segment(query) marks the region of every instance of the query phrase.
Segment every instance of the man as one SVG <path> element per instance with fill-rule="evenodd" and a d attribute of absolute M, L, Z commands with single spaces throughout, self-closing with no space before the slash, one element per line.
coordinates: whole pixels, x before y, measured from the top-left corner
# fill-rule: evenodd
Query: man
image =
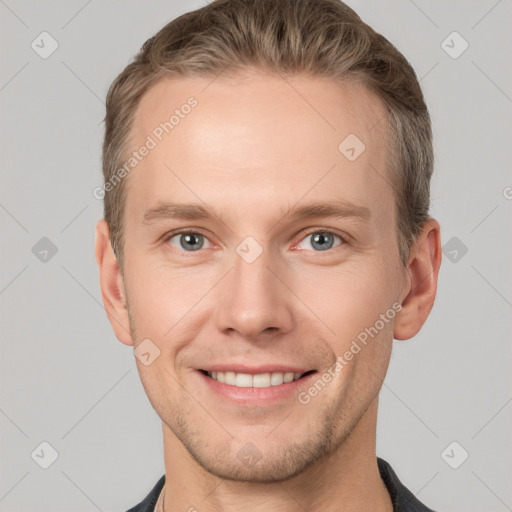
<path fill-rule="evenodd" d="M 385 39 L 361 21 L 355 12 L 337 0 L 217 0 L 170 23 L 149 40 L 112 85 L 108 95 L 103 157 L 105 218 L 97 224 L 96 253 L 105 308 L 118 340 L 134 348 L 140 378 L 151 404 L 162 420 L 165 473 L 146 498 L 130 511 L 377 511 L 428 511 L 400 481 L 389 464 L 375 455 L 378 396 L 389 362 L 393 339 L 407 340 L 418 333 L 433 307 L 441 258 L 440 225 L 428 215 L 433 156 L 430 118 L 415 74 L 405 58 Z"/>

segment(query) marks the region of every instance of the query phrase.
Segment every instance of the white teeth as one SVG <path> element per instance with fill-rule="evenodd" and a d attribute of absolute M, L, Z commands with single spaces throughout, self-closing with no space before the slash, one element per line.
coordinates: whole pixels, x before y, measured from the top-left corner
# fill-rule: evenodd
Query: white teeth
<path fill-rule="evenodd" d="M 272 372 L 270 381 L 271 385 L 279 385 L 283 383 L 284 381 L 283 377 L 284 377 L 282 373 L 273 373 Z"/>
<path fill-rule="evenodd" d="M 253 383 L 253 377 L 249 374 L 238 373 L 236 376 L 235 386 L 240 387 L 252 387 Z M 217 373 L 221 373 L 223 372 L 219 372 Z"/>
<path fill-rule="evenodd" d="M 291 382 L 300 378 L 304 374 L 297 372 L 288 372 L 284 373 L 280 372 L 256 374 L 256 375 L 232 372 L 231 371 L 223 372 L 207 372 L 210 377 L 222 383 L 239 387 L 258 387 L 262 388 L 279 385 Z"/>
<path fill-rule="evenodd" d="M 266 373 L 262 374 L 258 374 L 253 376 L 252 379 L 252 386 L 255 387 L 270 387 L 271 385 L 271 378 L 270 373 Z"/>

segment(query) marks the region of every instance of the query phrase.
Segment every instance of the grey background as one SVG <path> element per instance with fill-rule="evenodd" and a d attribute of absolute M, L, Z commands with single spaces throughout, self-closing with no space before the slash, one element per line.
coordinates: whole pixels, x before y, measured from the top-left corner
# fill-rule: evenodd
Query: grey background
<path fill-rule="evenodd" d="M 103 133 L 104 99 L 108 86 L 148 37 L 177 15 L 204 5 L 204 1 L 120 0 L 27 1 L 0 0 L 1 67 L 0 86 L 1 173 L 0 218 L 2 229 L 0 277 L 1 336 L 0 379 L 0 511 L 123 511 L 139 502 L 164 472 L 160 420 L 151 407 L 138 378 L 132 350 L 116 340 L 103 310 L 93 249 L 95 223 L 102 215 L 102 203 L 93 197 L 92 190 L 101 183 L 100 148 Z M 440 511 L 512 511 L 512 426 L 511 317 L 512 299 L 511 248 L 512 176 L 510 172 L 512 123 L 511 0 L 494 1 L 349 0 L 348 4 L 403 52 L 418 73 L 431 112 L 435 139 L 436 167 L 432 187 L 432 215 L 440 221 L 445 248 L 436 304 L 421 333 L 410 341 L 395 341 L 391 364 L 380 397 L 377 454 L 390 462 L 405 485 L 429 506 Z M 49 32 L 60 47 L 45 60 L 30 47 L 42 31 Z M 450 57 L 440 44 L 455 30 L 470 44 L 459 58 Z M 58 452 L 58 459 L 47 469 L 42 469 L 31 456 L 44 440 Z M 43 257 L 37 244 L 45 236 L 58 250 Z M 446 464 L 460 462 L 463 448 L 470 456 L 457 470 Z M 461 48 L 461 40 L 447 39 L 453 51 Z M 453 440 L 458 443 L 454 450 L 443 451 Z"/>

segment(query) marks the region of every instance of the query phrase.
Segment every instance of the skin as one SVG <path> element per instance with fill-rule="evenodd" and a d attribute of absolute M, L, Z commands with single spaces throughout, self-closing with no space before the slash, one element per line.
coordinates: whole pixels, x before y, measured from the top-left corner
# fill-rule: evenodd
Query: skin
<path fill-rule="evenodd" d="M 428 317 L 434 302 L 441 259 L 440 225 L 430 218 L 411 250 L 407 267 L 399 262 L 393 192 L 387 182 L 384 161 L 389 147 L 384 105 L 361 84 L 342 84 L 309 76 L 282 77 L 252 70 L 231 77 L 166 79 L 153 86 L 141 100 L 133 126 L 133 148 L 141 146 L 155 127 L 194 95 L 199 105 L 139 163 L 126 180 L 124 268 L 121 272 L 109 241 L 109 228 L 103 219 L 97 223 L 96 253 L 105 308 L 118 340 L 135 348 L 148 337 L 161 353 L 148 367 L 136 359 L 138 371 L 149 400 L 162 421 L 166 480 L 165 512 L 194 509 L 202 511 L 340 511 L 393 511 L 390 497 L 379 475 L 375 451 L 378 395 L 389 364 L 393 338 L 403 340 L 415 336 Z M 212 362 L 289 363 L 325 372 L 359 335 L 395 304 L 402 304 L 402 310 L 305 406 L 293 396 L 276 406 L 236 406 L 213 395 L 195 370 Z M 353 217 L 296 219 L 283 217 L 290 207 L 341 199 L 369 208 L 371 218 L 364 222 Z M 201 204 L 216 214 L 212 219 L 159 219 L 145 225 L 141 220 L 148 209 L 169 201 Z M 367 146 L 355 161 L 349 161 L 337 147 L 352 132 Z M 253 237 L 264 251 L 249 265 L 235 250 L 247 236 Z M 192 227 L 204 244 L 198 252 L 170 232 Z M 236 455 L 250 441 L 262 456 L 255 464 L 243 464 Z M 312 238 L 317 231 L 335 233 L 326 250 L 319 250 Z"/>

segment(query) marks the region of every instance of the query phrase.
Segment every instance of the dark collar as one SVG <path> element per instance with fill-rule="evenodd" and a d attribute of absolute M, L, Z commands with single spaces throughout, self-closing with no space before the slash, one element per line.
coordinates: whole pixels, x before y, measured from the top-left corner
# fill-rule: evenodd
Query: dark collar
<path fill-rule="evenodd" d="M 434 512 L 419 501 L 401 482 L 389 463 L 383 459 L 377 457 L 377 461 L 380 474 L 389 492 L 393 506 L 393 512 Z"/>

